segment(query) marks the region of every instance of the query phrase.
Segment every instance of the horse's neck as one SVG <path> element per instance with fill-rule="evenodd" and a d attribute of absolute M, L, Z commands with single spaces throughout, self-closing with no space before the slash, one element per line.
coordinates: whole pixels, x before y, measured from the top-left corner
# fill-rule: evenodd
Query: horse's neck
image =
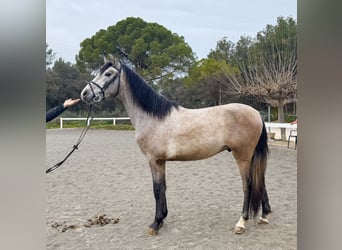
<path fill-rule="evenodd" d="M 127 85 L 123 85 L 125 86 L 122 86 L 122 92 L 120 92 L 119 98 L 120 98 L 130 118 L 132 124 L 136 130 L 141 126 L 142 122 L 142 121 L 146 119 L 148 115 L 135 105 L 132 99 L 131 95 L 129 91 L 129 87 Z"/>

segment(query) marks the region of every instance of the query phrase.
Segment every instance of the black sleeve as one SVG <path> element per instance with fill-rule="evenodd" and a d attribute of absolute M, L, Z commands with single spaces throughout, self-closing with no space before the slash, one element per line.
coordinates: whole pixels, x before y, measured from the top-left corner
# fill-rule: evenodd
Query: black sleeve
<path fill-rule="evenodd" d="M 48 122 L 60 115 L 60 114 L 66 110 L 66 108 L 64 108 L 63 104 L 61 104 L 51 109 L 46 112 L 46 122 Z"/>

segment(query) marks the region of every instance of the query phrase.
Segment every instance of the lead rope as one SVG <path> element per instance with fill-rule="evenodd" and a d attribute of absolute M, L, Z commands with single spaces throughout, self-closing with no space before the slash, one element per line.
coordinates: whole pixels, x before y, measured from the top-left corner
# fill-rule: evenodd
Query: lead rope
<path fill-rule="evenodd" d="M 90 127 L 93 117 L 90 118 L 91 111 L 92 109 L 92 105 L 90 105 L 86 121 L 87 126 L 83 129 L 79 138 L 75 145 L 74 144 L 72 150 L 68 153 L 64 159 L 53 166 L 46 170 L 46 174 L 47 174 L 53 171 L 62 165 L 75 150 L 76 149 L 78 149 L 78 147 L 81 142 L 85 136 L 87 132 Z M 88 124 L 89 117 L 90 119 L 89 123 Z"/>

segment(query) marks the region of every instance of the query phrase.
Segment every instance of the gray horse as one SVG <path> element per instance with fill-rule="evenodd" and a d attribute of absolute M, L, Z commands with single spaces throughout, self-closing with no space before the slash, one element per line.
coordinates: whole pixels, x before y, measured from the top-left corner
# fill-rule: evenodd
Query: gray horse
<path fill-rule="evenodd" d="M 255 217 L 262 205 L 262 212 L 259 223 L 268 223 L 267 216 L 271 211 L 265 184 L 265 175 L 268 151 L 266 128 L 258 111 L 247 105 L 235 103 L 199 109 L 187 109 L 167 99 L 153 90 L 142 78 L 127 66 L 116 60 L 103 64 L 94 79 L 85 86 L 81 93 L 81 99 L 88 104 L 101 101 L 109 97 L 118 97 L 124 104 L 136 132 L 136 141 L 149 163 L 153 179 L 153 187 L 156 204 L 155 218 L 148 231 L 149 235 L 156 235 L 163 224 L 164 219 L 168 213 L 166 198 L 165 165 L 166 161 L 183 161 L 204 159 L 226 150 L 232 153 L 237 163 L 241 176 L 244 196 L 241 216 L 234 228 L 234 232 L 238 234 L 245 233 L 246 223 L 250 216 Z"/>

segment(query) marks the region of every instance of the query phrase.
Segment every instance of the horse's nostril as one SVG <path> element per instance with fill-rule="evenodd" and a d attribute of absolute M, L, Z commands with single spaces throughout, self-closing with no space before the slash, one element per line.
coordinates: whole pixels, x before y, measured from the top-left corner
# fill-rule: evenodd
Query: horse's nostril
<path fill-rule="evenodd" d="M 94 95 L 93 101 L 96 102 L 100 102 L 101 101 L 101 97 L 97 95 L 95 97 Z"/>
<path fill-rule="evenodd" d="M 89 93 L 88 92 L 86 89 L 85 91 L 83 91 L 82 95 L 85 96 Z"/>

